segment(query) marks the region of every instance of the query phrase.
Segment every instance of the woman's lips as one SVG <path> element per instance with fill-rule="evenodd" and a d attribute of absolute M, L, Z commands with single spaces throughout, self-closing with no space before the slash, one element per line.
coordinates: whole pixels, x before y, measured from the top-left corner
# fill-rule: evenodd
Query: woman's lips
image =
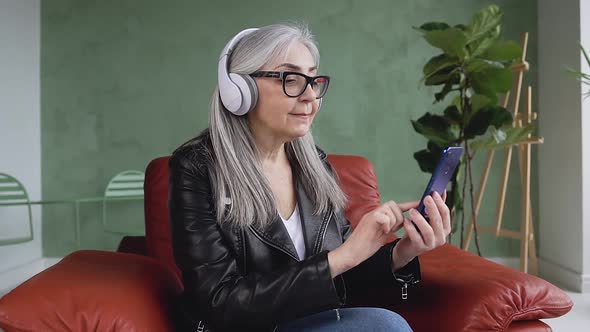
<path fill-rule="evenodd" d="M 290 115 L 303 119 L 305 119 L 311 117 L 311 114 L 307 114 L 301 113 L 297 114 L 291 113 Z"/>

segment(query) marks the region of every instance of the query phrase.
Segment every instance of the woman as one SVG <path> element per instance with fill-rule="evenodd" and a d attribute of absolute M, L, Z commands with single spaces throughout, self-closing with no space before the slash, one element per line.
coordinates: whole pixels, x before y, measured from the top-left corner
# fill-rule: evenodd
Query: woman
<path fill-rule="evenodd" d="M 418 255 L 443 244 L 450 230 L 449 211 L 441 197 L 436 194 L 425 199 L 431 225 L 415 210 L 418 202 L 398 204 L 391 201 L 366 214 L 353 232 L 343 212 L 346 200 L 326 159 L 326 154 L 315 146 L 310 130 L 311 125 L 329 85 L 329 77 L 318 75 L 319 53 L 312 36 L 305 27 L 272 25 L 257 29 L 248 29 L 235 36 L 222 52 L 218 72 L 219 84 L 212 98 L 209 129 L 177 149 L 170 160 L 170 208 L 175 259 L 183 274 L 185 290 L 178 303 L 182 323 L 190 330 L 215 330 L 297 331 L 304 329 L 319 331 L 368 329 L 374 331 L 411 331 L 406 321 L 391 311 L 375 308 L 342 308 L 347 300 L 370 286 L 400 287 L 404 296 L 408 286 L 420 281 Z M 387 236 L 403 227 L 407 234 L 400 240 L 386 244 Z M 402 215 L 407 210 L 415 225 Z"/>

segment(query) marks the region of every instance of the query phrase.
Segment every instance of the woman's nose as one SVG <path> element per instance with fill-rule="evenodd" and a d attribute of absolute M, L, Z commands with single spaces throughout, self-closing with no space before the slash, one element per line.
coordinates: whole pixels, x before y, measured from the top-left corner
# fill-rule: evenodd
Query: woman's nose
<path fill-rule="evenodd" d="M 308 102 L 313 101 L 317 99 L 317 95 L 313 88 L 311 84 L 307 84 L 305 89 L 303 93 L 300 97 L 300 100 L 303 101 Z"/>

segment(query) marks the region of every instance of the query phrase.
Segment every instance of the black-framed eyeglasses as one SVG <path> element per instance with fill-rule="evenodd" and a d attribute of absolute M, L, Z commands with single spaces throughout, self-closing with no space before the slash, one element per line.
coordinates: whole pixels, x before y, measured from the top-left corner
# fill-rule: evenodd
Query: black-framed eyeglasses
<path fill-rule="evenodd" d="M 249 75 L 253 77 L 267 77 L 281 79 L 284 93 L 290 97 L 298 97 L 304 93 L 308 85 L 311 86 L 316 95 L 316 99 L 319 99 L 323 97 L 327 91 L 331 77 L 323 75 L 311 77 L 298 72 L 284 71 L 280 72 L 274 71 L 257 71 Z"/>

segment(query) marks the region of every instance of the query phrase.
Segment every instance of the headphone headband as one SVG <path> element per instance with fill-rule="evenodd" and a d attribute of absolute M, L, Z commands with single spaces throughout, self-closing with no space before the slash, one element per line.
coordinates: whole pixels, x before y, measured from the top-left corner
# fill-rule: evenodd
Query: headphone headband
<path fill-rule="evenodd" d="M 225 55 L 229 56 L 233 50 L 233 48 L 238 41 L 244 36 L 250 33 L 258 30 L 258 28 L 249 28 L 241 31 L 232 38 L 226 45 L 222 51 L 220 55 L 220 61 Z"/>

